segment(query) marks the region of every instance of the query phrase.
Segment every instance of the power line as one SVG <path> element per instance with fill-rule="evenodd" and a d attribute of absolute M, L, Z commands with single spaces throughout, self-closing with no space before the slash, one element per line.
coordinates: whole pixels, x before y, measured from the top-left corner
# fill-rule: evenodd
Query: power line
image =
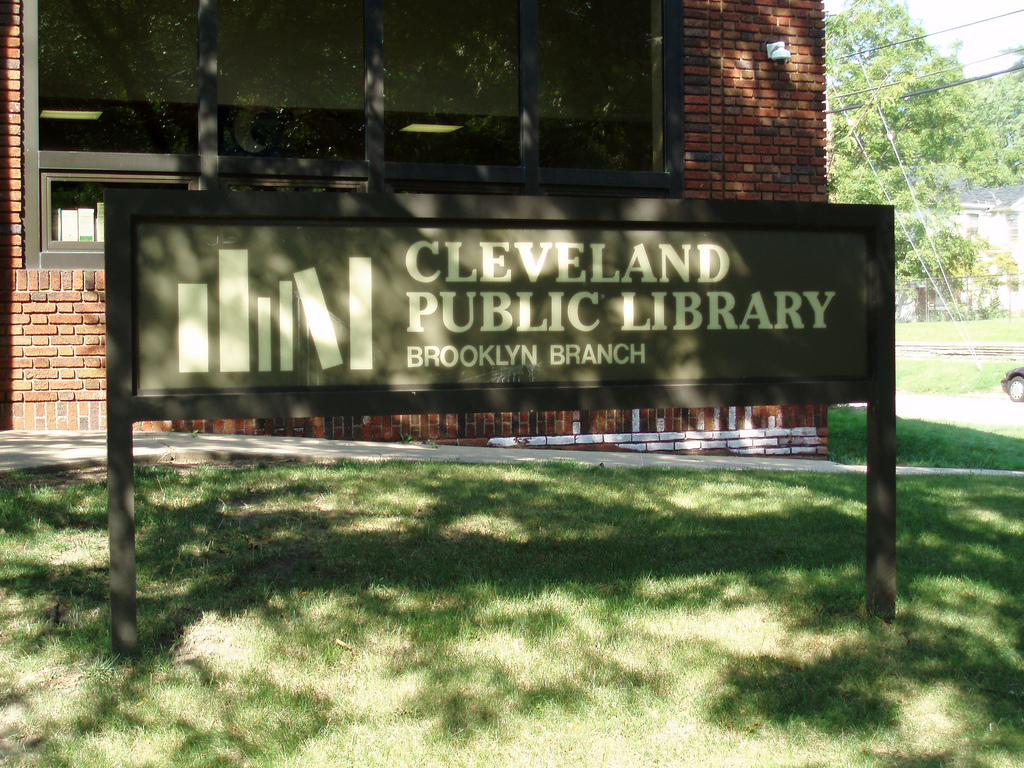
<path fill-rule="evenodd" d="M 1006 56 L 1024 53 L 1024 47 L 1009 50 L 1000 54 L 942 69 L 922 74 L 904 81 L 886 82 L 874 87 L 869 87 L 847 92 L 838 96 L 843 98 L 870 92 L 874 92 L 882 88 L 888 88 L 921 80 L 956 71 L 961 71 L 965 68 L 977 64 L 1002 58 Z M 1005 71 L 986 75 L 987 76 L 1005 73 Z"/>
<path fill-rule="evenodd" d="M 1011 11 L 1007 13 L 950 28 L 878 46 L 872 48 L 864 49 L 839 57 L 839 60 L 844 60 L 865 54 L 871 53 L 909 43 L 925 39 L 929 37 L 954 31 L 1000 19 L 1020 13 L 1024 13 L 1024 8 L 1015 11 Z"/>
<path fill-rule="evenodd" d="M 911 233 L 904 222 L 904 215 L 897 210 L 896 220 L 934 290 L 939 301 L 963 339 L 967 342 L 975 359 L 975 364 L 980 367 L 973 344 L 965 325 L 962 324 L 962 315 L 956 304 L 956 299 L 946 279 L 946 284 L 949 289 L 949 303 L 945 298 L 939 284 L 920 251 Z M 850 130 L 887 202 L 895 209 L 897 208 L 868 151 L 849 115 L 844 114 Z M 935 258 L 941 264 L 933 242 L 929 236 Z M 899 159 L 899 154 L 890 132 L 889 139 Z M 911 193 L 919 214 L 920 209 L 911 189 Z M 921 219 L 927 235 L 927 226 L 922 215 Z M 909 187 L 910 180 L 904 173 L 904 178 Z M 842 99 L 838 94 L 835 98 Z"/>
<path fill-rule="evenodd" d="M 876 107 L 885 133 L 894 154 L 916 210 L 924 227 L 925 235 L 930 245 L 946 286 L 951 296 L 953 294 L 949 279 L 924 216 L 915 191 L 914 187 L 895 141 L 895 136 L 890 127 L 880 104 L 876 102 Z M 866 66 L 861 61 L 861 66 L 866 81 L 870 82 Z"/>
<path fill-rule="evenodd" d="M 933 92 L 944 89 L 982 80 L 1020 70 L 1024 69 L 1024 63 L 999 71 L 971 78 L 967 78 L 951 83 L 945 84 L 922 90 L 907 93 L 902 96 L 904 99 Z"/>
<path fill-rule="evenodd" d="M 1024 63 L 1006 69 L 984 75 L 959 80 L 954 82 L 903 94 L 900 98 L 905 99 L 938 91 L 998 76 L 1016 71 L 1024 70 Z M 826 114 L 836 114 L 862 108 L 867 105 L 864 103 L 843 107 L 826 111 Z M 873 88 L 864 89 L 875 93 L 880 87 L 888 87 L 884 84 Z M 865 91 L 857 91 L 860 93 Z"/>

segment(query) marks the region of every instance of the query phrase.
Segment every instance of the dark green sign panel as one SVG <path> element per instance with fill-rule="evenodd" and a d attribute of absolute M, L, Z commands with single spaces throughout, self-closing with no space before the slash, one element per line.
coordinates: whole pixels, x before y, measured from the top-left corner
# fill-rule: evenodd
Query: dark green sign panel
<path fill-rule="evenodd" d="M 860 232 L 686 227 L 673 222 L 639 228 L 625 222 L 569 227 L 448 225 L 426 226 L 298 220 L 276 223 L 181 219 L 142 221 L 135 227 L 138 298 L 138 392 L 151 393 L 225 389 L 290 389 L 308 387 L 382 386 L 417 389 L 439 385 L 566 384 L 865 378 L 867 374 L 867 243 Z"/>
<path fill-rule="evenodd" d="M 868 402 L 867 603 L 871 611 L 890 618 L 895 610 L 895 422 L 893 213 L 887 207 L 705 201 L 328 194 L 153 192 L 108 193 L 106 204 L 108 478 L 112 647 L 117 654 L 137 652 L 132 423 L 145 420 L 241 418 L 453 412 Z"/>

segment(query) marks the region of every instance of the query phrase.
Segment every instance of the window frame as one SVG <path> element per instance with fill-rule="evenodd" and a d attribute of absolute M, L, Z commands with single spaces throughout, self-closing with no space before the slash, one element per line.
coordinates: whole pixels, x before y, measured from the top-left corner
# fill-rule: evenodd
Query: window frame
<path fill-rule="evenodd" d="M 194 189 L 198 189 L 198 179 L 196 175 L 75 171 L 56 171 L 44 170 L 39 173 L 40 184 L 39 204 L 40 230 L 42 250 L 49 254 L 50 261 L 59 267 L 61 261 L 68 261 L 72 264 L 88 264 L 88 268 L 103 269 L 104 240 L 80 241 L 61 241 L 52 237 L 51 225 L 53 208 L 52 197 L 52 184 L 61 182 L 84 183 L 130 184 L 139 186 L 172 184 Z"/>
<path fill-rule="evenodd" d="M 393 162 L 386 159 L 384 127 L 384 35 L 383 0 L 363 0 L 364 116 L 364 159 L 353 161 L 282 158 L 225 157 L 218 154 L 217 51 L 217 0 L 196 0 L 198 111 L 198 155 L 175 155 L 43 150 L 39 149 L 38 0 L 24 0 L 23 31 L 25 66 L 23 104 L 24 113 L 25 265 L 31 269 L 103 269 L 103 249 L 97 245 L 54 247 L 50 236 L 49 183 L 54 180 L 162 182 L 188 180 L 191 188 L 213 190 L 246 183 L 258 186 L 327 186 L 355 192 L 464 192 L 532 195 L 631 195 L 639 197 L 683 198 L 684 153 L 683 136 L 682 10 L 680 4 L 662 0 L 662 88 L 661 123 L 663 169 L 647 171 L 620 171 L 541 167 L 539 149 L 539 51 L 538 0 L 519 0 L 519 84 L 520 164 L 499 166 Z"/>

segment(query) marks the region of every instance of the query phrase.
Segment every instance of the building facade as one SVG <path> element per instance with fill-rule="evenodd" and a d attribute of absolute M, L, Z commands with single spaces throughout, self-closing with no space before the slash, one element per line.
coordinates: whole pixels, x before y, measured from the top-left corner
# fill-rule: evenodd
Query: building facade
<path fill-rule="evenodd" d="M 281 0 L 27 0 L 1 1 L 7 67 L 0 275 L 0 429 L 99 429 L 105 426 L 103 190 L 114 188 L 262 190 L 271 195 L 306 189 L 327 195 L 395 192 L 825 201 L 824 16 L 820 0 L 312 0 L 301 8 Z M 146 424 L 139 428 L 309 435 L 350 439 L 418 439 L 554 446 L 622 446 L 642 450 L 825 453 L 826 408 L 764 408 L 465 414 L 200 423 Z M 786 51 L 770 55 L 769 44 L 780 42 Z"/>
<path fill-rule="evenodd" d="M 1019 232 L 1021 216 L 1024 212 L 1024 184 L 1006 187 L 961 189 L 959 197 L 962 210 L 957 219 L 960 228 L 967 236 L 985 240 L 988 246 L 982 257 L 991 260 L 996 256 L 1009 257 L 1019 273 L 1024 267 L 1024 245 Z"/>

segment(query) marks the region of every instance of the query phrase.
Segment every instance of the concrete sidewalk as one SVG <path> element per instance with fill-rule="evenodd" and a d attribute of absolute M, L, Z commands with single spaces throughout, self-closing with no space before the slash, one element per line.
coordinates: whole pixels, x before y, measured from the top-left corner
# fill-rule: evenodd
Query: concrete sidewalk
<path fill-rule="evenodd" d="M 703 456 L 656 453 L 501 448 L 341 441 L 309 438 L 170 433 L 134 433 L 134 451 L 136 463 L 252 459 L 293 459 L 328 462 L 342 460 L 380 461 L 389 460 L 511 464 L 565 461 L 610 467 L 658 467 L 687 469 L 805 471 L 827 473 L 864 473 L 865 467 L 840 465 L 829 461 L 782 457 Z M 102 431 L 74 432 L 40 431 L 1 431 L 0 436 L 0 471 L 37 471 L 102 466 L 106 464 L 106 433 Z M 943 474 L 1024 476 L 1024 472 L 958 469 L 936 469 L 901 467 L 898 474 Z"/>

